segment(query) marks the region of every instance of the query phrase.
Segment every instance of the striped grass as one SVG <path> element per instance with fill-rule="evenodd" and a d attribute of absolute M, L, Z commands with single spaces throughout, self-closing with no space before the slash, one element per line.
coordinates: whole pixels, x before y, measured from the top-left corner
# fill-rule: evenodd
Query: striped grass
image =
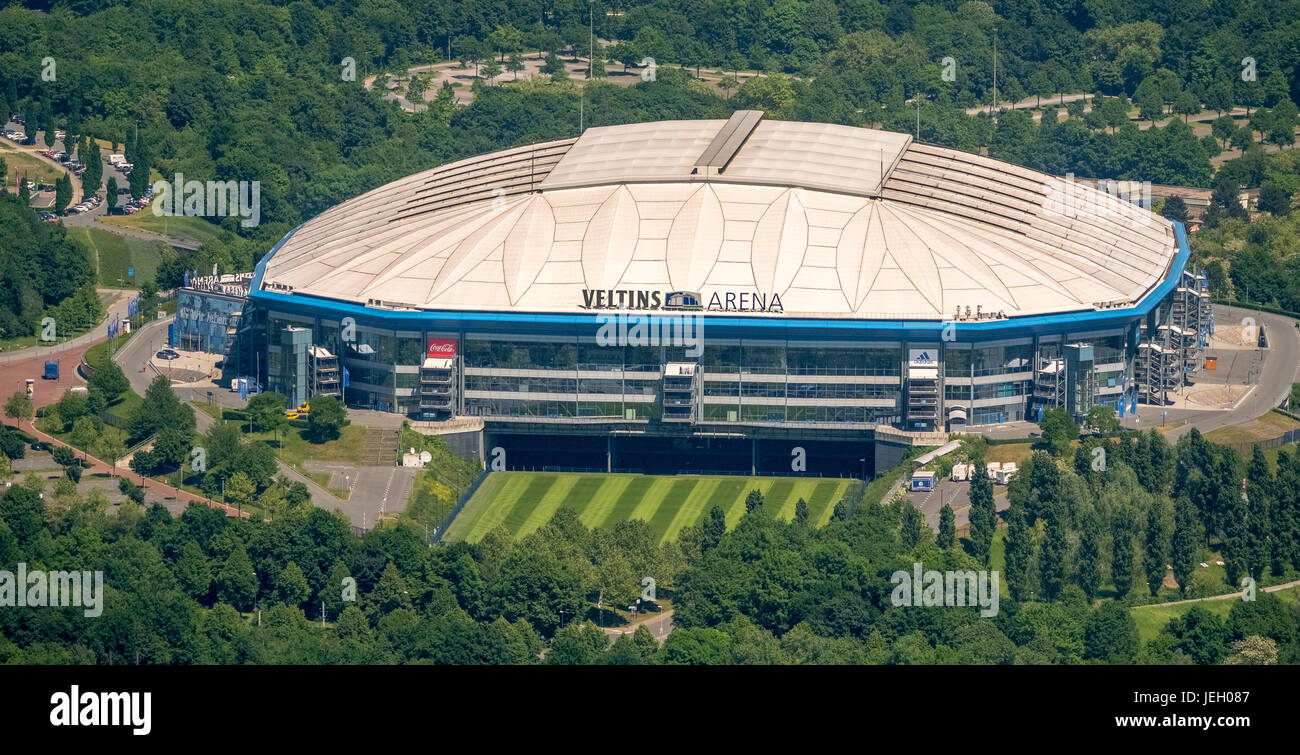
<path fill-rule="evenodd" d="M 448 529 L 446 539 L 476 542 L 501 525 L 518 540 L 542 527 L 561 508 L 571 509 L 588 528 L 611 528 L 619 522 L 640 519 L 646 521 L 662 543 L 675 539 L 683 528 L 700 524 L 715 506 L 723 510 L 729 528 L 735 527 L 745 512 L 745 500 L 752 489 L 763 493 L 765 512 L 786 522 L 794 518 L 798 499 L 805 499 L 812 524 L 823 527 L 829 520 L 836 503 L 847 493 L 851 480 L 840 479 L 709 476 L 666 476 L 532 472 L 498 472 L 490 474 Z"/>

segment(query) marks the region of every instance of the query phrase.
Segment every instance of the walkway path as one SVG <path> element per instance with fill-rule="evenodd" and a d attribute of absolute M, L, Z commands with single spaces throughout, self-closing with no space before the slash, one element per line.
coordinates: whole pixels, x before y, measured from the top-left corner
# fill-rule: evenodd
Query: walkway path
<path fill-rule="evenodd" d="M 1200 598 L 1150 604 L 1140 606 L 1136 606 L 1134 610 L 1150 607 L 1161 607 L 1230 599 L 1242 597 L 1243 592 L 1232 592 L 1226 594 Z M 1270 593 L 1276 592 L 1292 588 L 1300 585 L 1300 580 L 1296 580 L 1290 582 L 1263 588 L 1263 592 Z"/>
<path fill-rule="evenodd" d="M 202 496 L 190 493 L 149 478 L 119 470 L 118 468 L 69 445 L 58 439 L 29 425 L 25 430 L 41 440 L 51 444 L 70 448 L 85 459 L 90 465 L 87 471 L 92 474 L 107 474 L 126 478 L 164 497 L 175 497 L 183 506 L 193 502 L 202 503 L 214 508 L 222 509 L 227 516 L 248 518 L 248 512 L 241 512 L 227 504 L 215 501 Z"/>

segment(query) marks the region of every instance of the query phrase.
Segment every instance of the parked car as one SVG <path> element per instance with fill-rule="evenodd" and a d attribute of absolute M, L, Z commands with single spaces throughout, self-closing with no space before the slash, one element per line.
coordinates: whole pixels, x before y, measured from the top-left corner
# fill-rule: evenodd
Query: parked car
<path fill-rule="evenodd" d="M 180 355 L 172 349 L 169 348 L 158 351 L 156 355 L 158 359 L 171 360 L 178 359 Z"/>

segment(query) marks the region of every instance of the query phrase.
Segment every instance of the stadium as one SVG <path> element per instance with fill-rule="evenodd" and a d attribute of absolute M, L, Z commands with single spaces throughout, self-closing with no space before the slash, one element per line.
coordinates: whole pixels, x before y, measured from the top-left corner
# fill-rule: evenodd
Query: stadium
<path fill-rule="evenodd" d="M 670 121 L 590 128 L 580 136 L 472 157 L 398 180 L 332 208 L 289 233 L 258 264 L 248 293 L 249 375 L 298 402 L 320 394 L 340 395 L 347 404 L 433 422 L 481 421 L 484 447 L 505 449 L 508 468 L 558 467 L 589 470 L 789 472 L 802 447 L 808 474 L 858 474 L 886 466 L 909 444 L 930 444 L 938 434 L 1040 417 L 1043 410 L 1062 406 L 1079 418 L 1096 404 L 1130 412 L 1140 403 L 1161 403 L 1199 367 L 1212 316 L 1204 276 L 1187 271 L 1188 247 L 1182 226 L 1107 193 L 992 159 L 921 143 L 904 134 L 828 124 L 766 120 L 759 111 L 739 111 L 727 120 Z"/>

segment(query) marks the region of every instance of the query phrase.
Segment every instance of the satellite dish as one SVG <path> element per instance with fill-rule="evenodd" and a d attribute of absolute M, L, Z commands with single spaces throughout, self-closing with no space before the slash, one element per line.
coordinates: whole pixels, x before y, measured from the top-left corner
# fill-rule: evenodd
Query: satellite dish
<path fill-rule="evenodd" d="M 431 453 L 427 451 L 422 451 L 419 457 L 421 462 L 426 464 L 431 461 L 432 457 Z"/>

